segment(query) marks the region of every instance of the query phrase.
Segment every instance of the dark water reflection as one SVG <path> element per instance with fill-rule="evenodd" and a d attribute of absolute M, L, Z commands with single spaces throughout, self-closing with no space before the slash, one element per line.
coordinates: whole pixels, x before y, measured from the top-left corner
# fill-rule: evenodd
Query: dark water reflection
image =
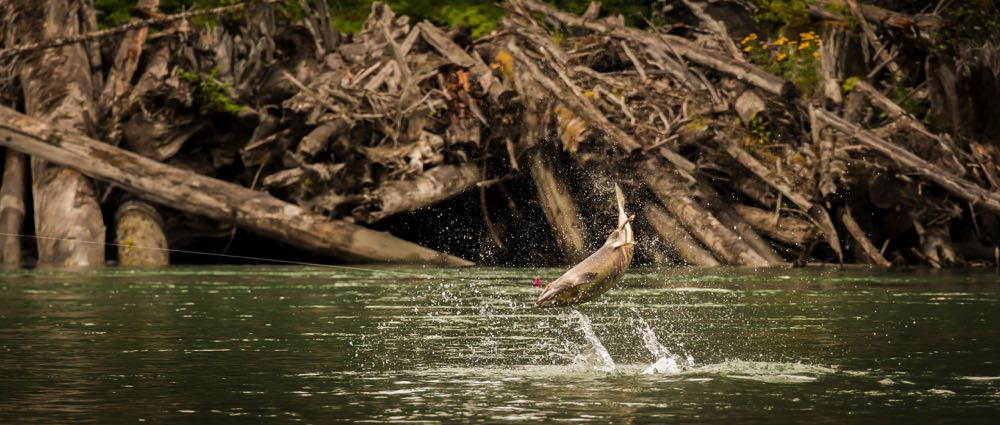
<path fill-rule="evenodd" d="M 531 287 L 532 277 L 553 278 L 559 269 L 387 269 L 368 271 L 266 267 L 204 267 L 143 271 L 111 270 L 87 272 L 0 271 L 0 421 L 7 423 L 242 421 L 264 418 L 315 423 L 341 420 L 441 422 L 481 421 L 678 422 L 991 422 L 1000 412 L 1000 278 L 993 272 L 778 270 L 638 270 L 627 276 L 624 286 L 577 310 L 539 312 L 528 308 L 540 289 Z M 610 369 L 581 329 L 585 319 L 614 363 Z M 661 373 L 645 374 L 658 359 Z"/>

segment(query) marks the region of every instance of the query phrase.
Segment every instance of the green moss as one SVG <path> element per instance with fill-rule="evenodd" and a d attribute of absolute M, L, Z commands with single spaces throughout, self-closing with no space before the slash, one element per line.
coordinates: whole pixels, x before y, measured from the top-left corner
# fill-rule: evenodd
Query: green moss
<path fill-rule="evenodd" d="M 208 115 L 220 113 L 233 114 L 242 111 L 245 107 L 234 102 L 232 94 L 233 90 L 231 86 L 216 79 L 219 70 L 215 69 L 207 74 L 185 70 L 181 70 L 179 74 L 181 78 L 189 83 L 192 87 L 195 103 L 201 114 Z"/>

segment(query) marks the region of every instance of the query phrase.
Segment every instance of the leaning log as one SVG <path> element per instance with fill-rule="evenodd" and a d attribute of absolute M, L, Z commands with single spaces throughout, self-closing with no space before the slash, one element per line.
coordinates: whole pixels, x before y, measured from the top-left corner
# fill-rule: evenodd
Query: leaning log
<path fill-rule="evenodd" d="M 839 131 L 861 142 L 866 146 L 882 154 L 908 172 L 920 175 L 935 183 L 956 196 L 969 202 L 980 205 L 994 213 L 1000 214 L 1000 193 L 989 191 L 969 181 L 954 175 L 941 167 L 923 160 L 907 150 L 878 137 L 869 131 L 848 122 L 825 110 L 816 110 L 816 117 L 826 125 Z"/>
<path fill-rule="evenodd" d="M 891 267 L 891 263 L 885 259 L 877 247 L 875 247 L 871 240 L 852 216 L 849 209 L 844 209 L 841 214 L 841 221 L 847 231 L 851 236 L 859 249 L 865 255 L 867 260 L 880 267 L 886 268 Z"/>
<path fill-rule="evenodd" d="M 776 215 L 775 212 L 744 205 L 736 204 L 733 209 L 753 228 L 774 239 L 795 246 L 804 247 L 815 239 L 816 230 L 814 225 L 808 221 L 793 217 Z"/>
<path fill-rule="evenodd" d="M 0 186 L 0 264 L 15 266 L 21 264 L 21 251 L 20 240 L 25 214 L 25 205 L 26 169 L 27 157 L 20 152 L 8 149 L 6 152 L 3 170 L 2 186 Z"/>
<path fill-rule="evenodd" d="M 38 264 L 60 266 L 103 266 L 105 230 L 102 213 L 91 181 L 77 172 L 58 165 L 47 163 L 42 157 L 32 157 L 31 164 L 35 233 L 38 237 Z M 27 113 L 61 128 L 86 134 L 93 134 L 95 122 L 90 60 L 83 46 L 77 44 L 44 50 L 27 58 L 19 68 Z M 35 34 L 42 42 L 78 35 L 81 31 L 80 16 L 81 1 L 59 0 L 43 2 L 25 0 L 14 6 L 20 8 L 28 18 L 19 21 L 19 34 Z"/>
<path fill-rule="evenodd" d="M 110 182 L 143 198 L 192 214 L 234 224 L 268 237 L 321 254 L 351 261 L 367 262 L 428 263 L 448 265 L 472 265 L 469 261 L 442 253 L 345 221 L 327 219 L 264 193 L 157 162 L 139 155 L 101 143 L 76 132 L 60 130 L 43 121 L 26 116 L 8 108 L 0 107 L 0 145 L 43 159 L 73 167 L 93 177 Z"/>
<path fill-rule="evenodd" d="M 570 195 L 568 187 L 556 174 L 549 163 L 544 159 L 540 150 L 537 149 L 529 153 L 529 170 L 538 192 L 538 198 L 546 217 L 553 228 L 556 235 L 557 242 L 567 261 L 574 264 L 588 257 L 586 229 L 579 212 L 579 207 Z"/>
<path fill-rule="evenodd" d="M 728 264 L 761 267 L 767 267 L 770 263 L 688 195 L 683 184 L 655 162 L 648 160 L 643 163 L 640 170 L 647 187 L 658 197 L 671 214 L 684 224 L 691 233 L 695 236 L 719 259 Z"/>
<path fill-rule="evenodd" d="M 671 216 L 660 206 L 653 203 L 647 203 L 644 208 L 644 214 L 643 219 L 650 223 L 652 228 L 668 247 L 676 253 L 685 263 L 696 266 L 710 267 L 719 266 L 719 261 L 700 245 L 695 238 L 688 233 L 676 219 Z"/>
<path fill-rule="evenodd" d="M 354 217 L 361 222 L 373 223 L 389 216 L 428 207 L 453 197 L 473 187 L 479 181 L 481 172 L 479 167 L 472 163 L 466 163 L 459 165 L 439 165 L 422 174 L 410 179 L 390 182 L 377 188 L 365 196 L 361 206 L 353 212 Z"/>

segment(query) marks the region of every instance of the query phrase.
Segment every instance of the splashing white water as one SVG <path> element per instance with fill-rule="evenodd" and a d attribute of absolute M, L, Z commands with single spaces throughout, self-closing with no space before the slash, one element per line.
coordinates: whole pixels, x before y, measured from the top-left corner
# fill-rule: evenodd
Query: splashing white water
<path fill-rule="evenodd" d="M 590 319 L 585 315 L 574 309 L 571 313 L 577 320 L 586 340 L 593 348 L 595 353 L 603 364 L 596 369 L 605 372 L 610 372 L 615 370 L 616 364 L 602 343 L 597 337 L 592 328 Z"/>
<path fill-rule="evenodd" d="M 646 348 L 656 361 L 643 371 L 644 374 L 680 374 L 685 368 L 690 368 L 694 366 L 694 360 L 692 356 L 686 353 L 683 359 L 678 355 L 672 353 L 664 346 L 660 343 L 658 338 L 648 323 L 639 315 L 637 311 L 633 310 L 635 312 L 639 330 L 642 336 L 643 342 Z"/>

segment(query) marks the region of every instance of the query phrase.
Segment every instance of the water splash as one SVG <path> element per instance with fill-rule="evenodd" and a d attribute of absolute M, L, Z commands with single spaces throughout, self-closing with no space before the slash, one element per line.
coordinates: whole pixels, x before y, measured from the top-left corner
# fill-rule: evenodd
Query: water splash
<path fill-rule="evenodd" d="M 683 359 L 678 355 L 674 354 L 659 342 L 659 339 L 648 323 L 633 308 L 633 312 L 636 314 L 636 321 L 643 340 L 644 346 L 656 360 L 642 372 L 645 374 L 679 374 L 685 369 L 690 368 L 694 366 L 694 360 L 692 356 L 686 353 Z"/>
<path fill-rule="evenodd" d="M 590 319 L 585 315 L 574 309 L 570 314 L 577 320 L 586 340 L 593 348 L 595 353 L 602 363 L 597 369 L 604 372 L 610 372 L 615 370 L 616 364 L 602 343 L 593 331 Z"/>

